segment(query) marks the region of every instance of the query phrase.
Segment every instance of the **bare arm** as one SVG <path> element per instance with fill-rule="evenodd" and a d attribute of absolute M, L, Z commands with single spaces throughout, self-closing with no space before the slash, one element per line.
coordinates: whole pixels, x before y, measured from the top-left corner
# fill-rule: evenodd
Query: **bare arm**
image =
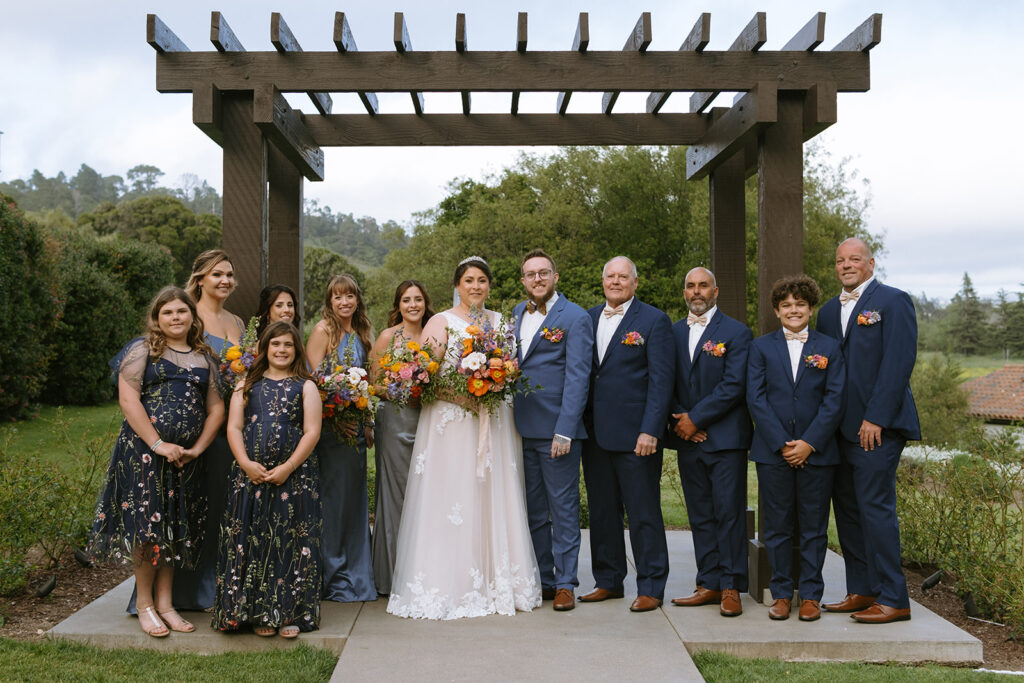
<path fill-rule="evenodd" d="M 328 336 L 326 326 L 321 320 L 314 328 L 310 336 L 306 346 L 306 355 L 311 370 L 315 370 L 323 361 L 327 354 Z"/>
<path fill-rule="evenodd" d="M 150 446 L 158 441 L 160 437 L 152 423 L 141 401 L 141 392 L 120 374 L 118 379 L 119 399 L 119 404 L 129 425 L 146 445 Z M 156 449 L 152 449 L 153 453 L 165 458 L 171 463 L 175 463 L 182 457 L 184 450 L 180 445 L 165 442 L 161 442 Z"/>

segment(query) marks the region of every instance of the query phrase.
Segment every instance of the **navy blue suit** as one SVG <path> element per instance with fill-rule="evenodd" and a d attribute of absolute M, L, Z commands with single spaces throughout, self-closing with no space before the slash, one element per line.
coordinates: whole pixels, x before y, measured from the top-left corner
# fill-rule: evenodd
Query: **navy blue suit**
<path fill-rule="evenodd" d="M 912 300 L 905 292 L 882 284 L 875 280 L 866 287 L 856 302 L 844 336 L 841 324 L 841 306 L 837 296 L 827 302 L 819 310 L 817 330 L 840 340 L 848 372 L 843 416 L 839 430 L 840 464 L 836 474 L 833 499 L 838 534 L 844 557 L 848 593 L 875 596 L 880 604 L 900 609 L 909 607 L 909 599 L 901 566 L 899 532 L 896 508 L 895 473 L 906 440 L 920 439 L 920 427 L 909 383 L 916 359 L 917 341 L 917 322 Z M 858 432 L 864 420 L 882 427 L 882 444 L 868 452 L 860 447 Z"/>
<path fill-rule="evenodd" d="M 559 295 L 548 311 L 539 329 L 524 354 L 520 345 L 520 366 L 531 383 L 543 387 L 532 393 L 516 395 L 514 401 L 514 421 L 523 441 L 524 466 L 528 519 L 543 588 L 572 588 L 578 585 L 578 557 L 581 538 L 579 520 L 579 473 L 583 439 L 587 436 L 582 419 L 587 400 L 594 339 L 591 319 L 582 308 Z M 557 458 L 551 458 L 551 443 L 555 433 L 573 439 L 569 453 Z M 518 339 L 526 303 L 522 301 L 514 310 Z"/>
<path fill-rule="evenodd" d="M 785 334 L 781 329 L 760 337 L 752 343 L 748 357 L 747 404 L 755 425 L 750 454 L 757 467 L 765 546 L 772 570 L 769 587 L 774 598 L 791 598 L 794 590 L 792 554 L 795 521 L 799 531 L 801 598 L 820 601 L 823 593 L 822 569 L 826 553 L 829 508 L 835 468 L 840 458 L 835 436 L 841 416 L 846 372 L 839 341 L 812 330 L 802 348 L 795 381 Z M 814 449 L 801 468 L 792 468 L 782 457 L 781 451 L 786 441 L 803 440 Z M 825 369 L 807 359 L 813 355 L 827 358 Z"/>
<path fill-rule="evenodd" d="M 745 325 L 716 309 L 697 344 L 692 362 L 689 355 L 690 328 L 684 318 L 673 325 L 677 359 L 672 414 L 687 413 L 694 424 L 708 436 L 701 444 L 685 440 L 674 434 L 675 418 L 668 418 L 667 445 L 677 450 L 677 461 L 691 529 L 697 566 L 696 584 L 710 590 L 734 589 L 742 592 L 748 589 L 745 511 L 746 507 L 747 457 L 752 429 L 745 403 L 747 353 L 753 335 Z M 725 353 L 718 357 L 702 349 L 707 341 L 725 344 Z"/>
<path fill-rule="evenodd" d="M 631 545 L 636 564 L 638 594 L 662 599 L 668 572 L 668 553 L 660 502 L 660 482 L 663 453 L 661 441 L 653 454 L 641 457 L 634 454 L 639 434 L 661 437 L 669 407 L 674 366 L 674 352 L 669 319 L 665 313 L 634 298 L 619 322 L 601 361 L 595 344 L 592 362 L 589 400 L 585 416 L 589 437 L 583 449 L 583 467 L 590 511 L 592 565 L 597 587 L 616 592 L 621 591 L 627 568 L 623 534 L 623 507 L 628 517 Z M 602 305 L 588 310 L 596 333 Z M 631 332 L 638 333 L 643 343 L 625 344 Z"/>

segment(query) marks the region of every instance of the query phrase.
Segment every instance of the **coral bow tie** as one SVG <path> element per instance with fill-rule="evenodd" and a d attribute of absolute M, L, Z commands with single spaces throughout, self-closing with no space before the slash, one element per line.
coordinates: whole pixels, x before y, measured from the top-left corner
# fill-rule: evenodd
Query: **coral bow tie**
<path fill-rule="evenodd" d="M 546 303 L 536 304 L 532 301 L 528 301 L 526 307 L 527 313 L 531 314 L 537 311 L 539 311 L 542 315 L 546 315 L 547 311 L 546 307 Z"/>
<path fill-rule="evenodd" d="M 850 301 L 855 301 L 859 299 L 860 293 L 859 291 L 849 292 L 842 291 L 840 294 L 839 300 L 841 305 L 843 305 Z"/>
<path fill-rule="evenodd" d="M 790 341 L 794 340 L 798 341 L 802 343 L 806 343 L 808 336 L 808 332 L 806 329 L 802 331 L 795 333 L 785 329 L 784 334 L 786 341 Z"/>
<path fill-rule="evenodd" d="M 623 305 L 619 305 L 613 308 L 606 306 L 603 312 L 604 318 L 610 318 L 614 316 L 623 314 Z"/>
<path fill-rule="evenodd" d="M 707 321 L 707 317 L 703 315 L 698 316 L 690 312 L 687 317 L 687 325 L 691 327 L 695 324 L 699 324 L 706 327 Z"/>

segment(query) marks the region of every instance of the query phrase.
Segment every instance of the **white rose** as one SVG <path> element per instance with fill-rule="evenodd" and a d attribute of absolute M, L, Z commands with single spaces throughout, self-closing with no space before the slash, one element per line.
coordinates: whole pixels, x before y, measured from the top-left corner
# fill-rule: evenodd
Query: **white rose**
<path fill-rule="evenodd" d="M 358 388 L 360 392 L 365 393 L 367 392 L 368 388 L 368 382 L 365 380 L 363 380 L 358 383 Z"/>
<path fill-rule="evenodd" d="M 464 358 L 461 363 L 461 367 L 472 371 L 476 371 L 485 365 L 487 361 L 486 356 L 480 352 L 473 352 Z"/>

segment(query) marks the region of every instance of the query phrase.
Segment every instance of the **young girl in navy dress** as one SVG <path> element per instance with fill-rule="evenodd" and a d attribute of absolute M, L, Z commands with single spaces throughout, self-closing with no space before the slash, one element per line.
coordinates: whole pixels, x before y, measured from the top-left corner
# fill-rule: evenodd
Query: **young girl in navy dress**
<path fill-rule="evenodd" d="M 259 338 L 257 359 L 231 397 L 227 429 L 229 443 L 236 462 L 232 469 L 229 494 L 221 526 L 213 626 L 224 631 L 236 630 L 248 623 L 259 636 L 297 637 L 298 633 L 318 629 L 320 611 L 322 522 L 318 465 L 313 450 L 321 434 L 321 403 L 319 393 L 308 371 L 299 332 L 288 321 L 270 323 Z"/>
<path fill-rule="evenodd" d="M 134 563 L 140 627 L 150 636 L 164 637 L 172 630 L 189 633 L 195 627 L 175 612 L 172 600 L 173 571 L 176 566 L 187 567 L 195 564 L 202 542 L 206 505 L 198 479 L 195 459 L 211 442 L 224 419 L 224 406 L 218 395 L 217 362 L 203 338 L 203 328 L 192 299 L 179 287 L 165 287 L 150 304 L 145 335 L 129 343 L 113 363 L 117 375 L 119 402 L 125 418 L 114 448 L 103 491 L 99 497 L 89 550 L 94 557 Z"/>

